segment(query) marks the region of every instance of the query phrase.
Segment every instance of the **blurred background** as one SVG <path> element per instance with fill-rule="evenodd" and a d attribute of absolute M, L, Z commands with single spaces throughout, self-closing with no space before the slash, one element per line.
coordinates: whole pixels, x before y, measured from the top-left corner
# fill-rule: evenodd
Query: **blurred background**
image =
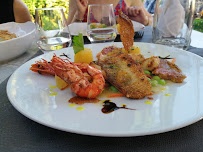
<path fill-rule="evenodd" d="M 68 15 L 69 5 L 69 0 L 22 0 L 27 6 L 29 10 L 33 20 L 34 22 L 35 14 L 35 9 L 38 8 L 43 8 L 58 7 L 63 7 L 64 9 L 64 11 L 67 19 Z"/>
<path fill-rule="evenodd" d="M 68 17 L 69 5 L 69 0 L 22 0 L 28 7 L 28 8 L 30 12 L 34 23 L 35 13 L 35 9 L 38 8 L 42 8 L 59 7 L 63 7 L 64 9 L 65 14 L 66 18 Z M 194 20 L 193 29 L 203 33 L 203 0 L 196 0 L 196 12 L 197 18 Z M 145 3 L 145 0 L 140 0 L 144 3 Z"/>

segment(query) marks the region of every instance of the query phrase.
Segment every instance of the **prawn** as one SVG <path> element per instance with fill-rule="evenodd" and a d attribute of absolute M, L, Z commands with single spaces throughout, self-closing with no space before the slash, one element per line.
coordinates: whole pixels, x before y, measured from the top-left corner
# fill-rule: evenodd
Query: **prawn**
<path fill-rule="evenodd" d="M 77 96 L 87 98 L 94 98 L 102 92 L 104 88 L 105 82 L 105 80 L 100 70 L 93 67 L 86 63 L 73 63 L 68 60 L 68 62 L 67 62 L 63 59 L 54 55 L 50 63 L 43 59 L 43 62 L 39 62 L 44 64 L 42 65 L 47 68 L 46 69 L 46 74 L 57 75 L 71 86 L 71 89 Z M 42 69 L 33 69 L 32 67 L 36 67 L 32 64 L 31 70 L 40 73 L 39 71 Z"/>
<path fill-rule="evenodd" d="M 36 63 L 31 65 L 30 70 L 34 72 L 36 72 L 43 75 L 53 75 L 54 77 L 55 73 L 53 70 L 49 70 L 51 69 L 47 67 L 47 61 L 43 61 L 45 60 L 41 61 L 36 61 Z"/>
<path fill-rule="evenodd" d="M 79 69 L 81 69 L 82 72 L 87 73 L 90 77 L 92 79 L 88 80 L 88 77 L 84 76 L 80 80 L 73 83 L 72 82 L 71 88 L 73 92 L 77 95 L 81 97 L 92 98 L 94 98 L 102 92 L 104 88 L 105 82 L 105 80 L 103 76 L 101 71 L 100 70 L 93 67 L 86 63 L 75 63 Z"/>

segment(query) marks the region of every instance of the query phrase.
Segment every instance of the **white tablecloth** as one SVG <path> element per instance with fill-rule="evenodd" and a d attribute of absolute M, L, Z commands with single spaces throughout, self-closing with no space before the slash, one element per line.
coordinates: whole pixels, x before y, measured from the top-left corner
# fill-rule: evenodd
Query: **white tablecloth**
<path fill-rule="evenodd" d="M 193 30 L 191 36 L 191 44 L 190 45 L 194 47 L 201 48 L 203 48 L 203 33 Z"/>

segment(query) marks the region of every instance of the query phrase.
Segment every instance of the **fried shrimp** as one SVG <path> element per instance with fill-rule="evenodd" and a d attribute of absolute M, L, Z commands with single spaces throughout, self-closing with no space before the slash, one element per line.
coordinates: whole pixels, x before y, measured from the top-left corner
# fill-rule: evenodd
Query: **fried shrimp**
<path fill-rule="evenodd" d="M 142 61 L 141 64 L 142 68 L 145 70 L 152 71 L 159 66 L 160 62 L 160 58 L 158 57 L 151 57 L 149 58 L 148 58 Z"/>

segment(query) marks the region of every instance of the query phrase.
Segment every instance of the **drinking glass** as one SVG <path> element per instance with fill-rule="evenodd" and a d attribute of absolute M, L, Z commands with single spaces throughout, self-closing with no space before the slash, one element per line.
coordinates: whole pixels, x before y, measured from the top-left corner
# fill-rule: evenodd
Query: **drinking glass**
<path fill-rule="evenodd" d="M 195 0 L 158 0 L 156 1 L 155 10 L 153 24 L 152 38 L 152 42 L 159 44 L 161 44 L 179 48 L 186 50 L 187 50 L 190 45 L 191 39 L 191 35 L 195 10 Z"/>
<path fill-rule="evenodd" d="M 39 8 L 35 10 L 35 22 L 37 30 L 37 42 L 38 46 L 44 53 L 50 51 L 65 48 L 70 46 L 71 44 L 71 35 L 69 31 L 68 25 L 64 14 L 63 8 Z"/>
<path fill-rule="evenodd" d="M 116 30 L 116 21 L 114 12 L 113 8 L 113 4 L 96 4 L 92 5 L 88 5 L 88 9 L 87 26 L 87 36 L 89 40 L 93 43 L 109 42 L 113 42 L 115 39 L 117 35 Z"/>

